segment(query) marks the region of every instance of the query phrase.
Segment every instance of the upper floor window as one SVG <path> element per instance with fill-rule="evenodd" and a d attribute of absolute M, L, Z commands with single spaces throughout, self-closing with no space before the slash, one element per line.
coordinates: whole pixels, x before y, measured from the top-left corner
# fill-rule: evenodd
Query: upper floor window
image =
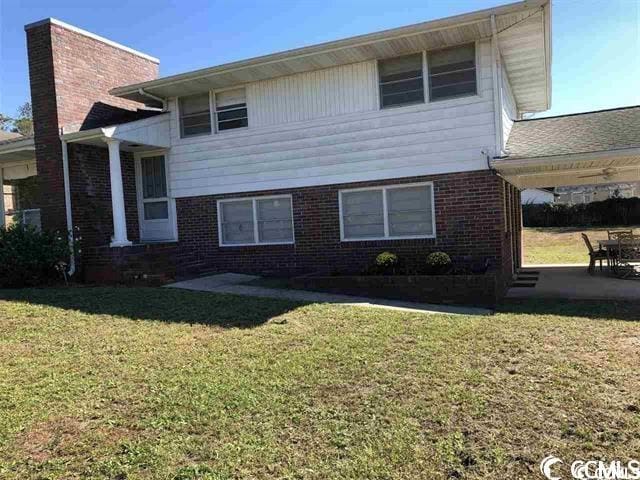
<path fill-rule="evenodd" d="M 237 89 L 224 91 L 215 93 L 215 111 L 217 127 L 217 131 L 222 131 L 231 129 L 248 127 L 248 115 L 245 90 L 244 88 Z"/>
<path fill-rule="evenodd" d="M 211 133 L 211 122 L 209 98 L 209 92 L 185 97 L 179 98 L 180 123 L 180 133 L 182 138 Z"/>
<path fill-rule="evenodd" d="M 381 107 L 383 108 L 424 102 L 423 55 L 421 53 L 406 56 L 382 60 L 378 62 Z"/>
<path fill-rule="evenodd" d="M 477 94 L 475 55 L 475 44 L 470 44 L 436 51 L 428 53 L 429 80 L 430 101 Z"/>

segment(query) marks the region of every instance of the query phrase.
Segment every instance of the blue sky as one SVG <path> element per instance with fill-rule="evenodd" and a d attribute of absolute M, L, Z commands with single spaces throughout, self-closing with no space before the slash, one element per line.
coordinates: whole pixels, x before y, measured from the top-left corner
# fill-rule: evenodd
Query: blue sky
<path fill-rule="evenodd" d="M 102 2 L 87 0 L 0 0 L 0 112 L 13 115 L 20 104 L 29 99 L 29 92 L 24 25 L 47 17 L 54 17 L 159 58 L 163 76 L 288 49 L 496 6 L 509 1 L 479 0 L 402 0 L 394 1 L 382 0 L 262 1 L 203 1 L 133 0 L 117 2 Z M 556 0 L 553 5 L 553 108 L 542 116 L 640 104 L 640 0 Z"/>

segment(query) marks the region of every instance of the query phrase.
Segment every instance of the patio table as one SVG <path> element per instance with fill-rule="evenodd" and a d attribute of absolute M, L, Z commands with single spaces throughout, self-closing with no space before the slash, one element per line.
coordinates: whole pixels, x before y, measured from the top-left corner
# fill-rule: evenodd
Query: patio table
<path fill-rule="evenodd" d="M 598 241 L 600 248 L 606 251 L 609 268 L 611 269 L 611 264 L 610 259 L 611 261 L 610 252 L 612 248 L 614 250 L 618 248 L 619 242 L 617 239 L 603 239 Z M 630 245 L 640 247 L 640 238 L 638 238 L 633 240 L 633 242 L 627 240 L 623 243 L 626 245 Z"/>

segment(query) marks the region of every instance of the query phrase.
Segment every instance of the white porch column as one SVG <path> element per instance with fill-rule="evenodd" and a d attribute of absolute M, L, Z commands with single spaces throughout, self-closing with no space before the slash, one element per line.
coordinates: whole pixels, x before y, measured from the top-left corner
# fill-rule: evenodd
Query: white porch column
<path fill-rule="evenodd" d="M 110 246 L 113 247 L 122 247 L 132 245 L 127 236 L 123 186 L 119 145 L 121 141 L 108 138 L 104 140 L 108 146 L 109 155 L 110 177 L 113 218 L 114 234 Z"/>

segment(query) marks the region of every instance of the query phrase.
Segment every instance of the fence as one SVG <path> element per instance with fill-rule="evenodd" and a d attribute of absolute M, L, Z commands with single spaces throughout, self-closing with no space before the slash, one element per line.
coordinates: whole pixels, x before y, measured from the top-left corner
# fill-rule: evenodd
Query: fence
<path fill-rule="evenodd" d="M 576 226 L 625 226 L 640 225 L 640 198 L 635 197 L 631 198 L 613 198 L 602 201 L 573 205 L 551 204 L 523 204 L 523 224 L 527 227 L 553 227 Z"/>

